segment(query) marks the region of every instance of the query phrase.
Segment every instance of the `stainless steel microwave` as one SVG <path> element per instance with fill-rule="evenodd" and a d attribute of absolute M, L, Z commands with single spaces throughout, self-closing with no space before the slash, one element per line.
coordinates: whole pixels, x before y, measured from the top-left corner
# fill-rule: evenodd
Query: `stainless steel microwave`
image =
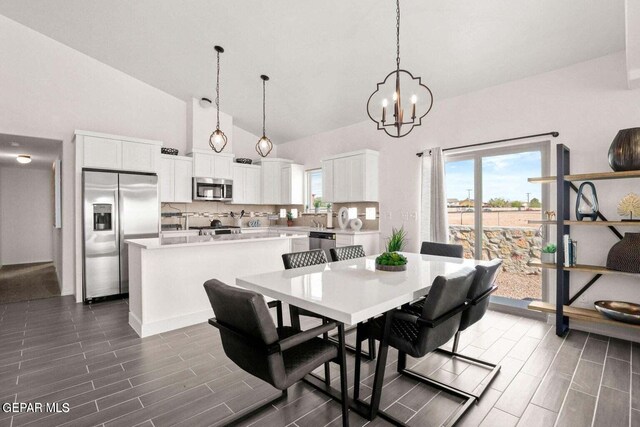
<path fill-rule="evenodd" d="M 193 177 L 193 200 L 216 201 L 232 201 L 233 195 L 233 181 L 226 179 L 202 178 Z"/>

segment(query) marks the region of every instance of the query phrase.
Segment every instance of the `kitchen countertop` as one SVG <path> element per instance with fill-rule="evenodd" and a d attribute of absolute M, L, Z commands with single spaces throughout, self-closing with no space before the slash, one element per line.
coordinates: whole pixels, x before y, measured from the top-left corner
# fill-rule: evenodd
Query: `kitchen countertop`
<path fill-rule="evenodd" d="M 302 232 L 306 233 L 311 232 L 324 232 L 328 233 L 356 235 L 371 234 L 378 234 L 381 232 L 378 230 L 365 230 L 355 231 L 351 229 L 347 229 L 343 230 L 339 228 L 329 229 L 319 229 L 314 227 L 300 226 L 294 226 L 290 227 L 284 226 L 274 226 L 269 229 L 273 230 L 295 232 Z"/>
<path fill-rule="evenodd" d="M 125 240 L 125 243 L 141 247 L 145 249 L 159 249 L 200 246 L 233 244 L 257 241 L 277 240 L 308 237 L 302 234 L 268 231 L 263 232 L 242 234 L 229 234 L 209 236 L 202 236 L 196 235 L 167 237 Z"/>
<path fill-rule="evenodd" d="M 289 233 L 308 233 L 312 231 L 315 232 L 323 232 L 339 234 L 357 235 L 372 234 L 379 234 L 380 230 L 365 230 L 355 231 L 350 229 L 342 230 L 338 228 L 330 229 L 318 229 L 314 227 L 300 226 L 295 226 L 291 227 L 285 226 L 273 226 L 269 227 L 241 227 L 242 232 L 255 232 L 256 234 L 259 232 L 266 232 L 273 231 Z M 197 233 L 198 230 L 165 230 L 161 232 L 166 236 L 170 236 L 176 234 Z"/>

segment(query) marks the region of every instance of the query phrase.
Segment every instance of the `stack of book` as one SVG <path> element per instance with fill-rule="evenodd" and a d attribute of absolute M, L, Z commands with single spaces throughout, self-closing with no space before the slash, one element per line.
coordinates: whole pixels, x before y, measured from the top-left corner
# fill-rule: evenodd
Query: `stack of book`
<path fill-rule="evenodd" d="M 577 262 L 577 241 L 571 239 L 570 235 L 566 234 L 563 236 L 564 258 L 564 266 L 567 267 L 575 266 Z"/>

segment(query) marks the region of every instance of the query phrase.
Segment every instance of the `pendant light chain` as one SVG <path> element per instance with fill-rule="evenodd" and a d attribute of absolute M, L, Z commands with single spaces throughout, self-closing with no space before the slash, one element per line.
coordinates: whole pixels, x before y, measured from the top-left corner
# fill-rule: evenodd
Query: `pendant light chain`
<path fill-rule="evenodd" d="M 217 69 L 216 90 L 216 97 L 215 101 L 216 105 L 217 122 L 216 129 L 219 129 L 220 123 L 220 119 L 219 112 L 220 114 L 219 98 L 219 94 L 220 88 L 219 84 L 220 78 L 220 53 L 221 52 L 217 51 Z"/>
<path fill-rule="evenodd" d="M 263 136 L 266 136 L 265 124 L 266 122 L 266 80 L 263 79 Z"/>
<path fill-rule="evenodd" d="M 399 0 L 397 0 L 397 11 L 396 9 L 397 17 L 396 27 L 397 45 L 397 56 L 396 60 L 397 64 L 397 70 L 401 69 L 400 68 L 400 4 Z"/>

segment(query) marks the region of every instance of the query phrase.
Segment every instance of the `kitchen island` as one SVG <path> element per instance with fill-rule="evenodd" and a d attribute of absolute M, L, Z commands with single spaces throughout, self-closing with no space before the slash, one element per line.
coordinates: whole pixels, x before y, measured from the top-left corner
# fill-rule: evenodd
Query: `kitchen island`
<path fill-rule="evenodd" d="M 233 286 L 237 277 L 274 271 L 283 269 L 281 254 L 295 251 L 297 242 L 306 242 L 307 236 L 299 233 L 271 232 L 219 235 L 211 236 L 188 236 L 126 240 L 129 247 L 129 323 L 139 336 L 144 337 L 207 321 L 214 314 L 203 287 L 205 281 L 215 278 Z"/>

